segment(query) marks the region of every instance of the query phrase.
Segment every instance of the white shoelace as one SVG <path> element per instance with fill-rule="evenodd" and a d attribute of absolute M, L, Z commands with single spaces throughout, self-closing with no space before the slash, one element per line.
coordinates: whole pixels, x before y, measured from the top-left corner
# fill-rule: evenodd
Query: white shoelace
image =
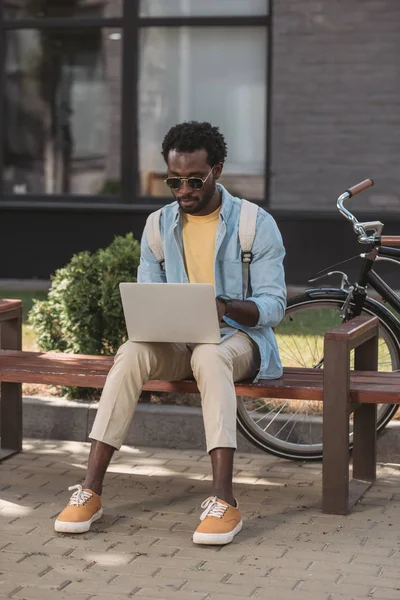
<path fill-rule="evenodd" d="M 88 491 L 84 491 L 81 485 L 69 486 L 69 491 L 76 489 L 76 490 L 72 495 L 69 501 L 69 505 L 79 506 L 83 506 L 93 495 Z"/>
<path fill-rule="evenodd" d="M 201 505 L 201 508 L 205 509 L 203 513 L 201 514 L 200 519 L 202 521 L 208 516 L 216 517 L 218 518 L 222 518 L 229 506 L 218 501 L 216 496 L 207 498 Z"/>

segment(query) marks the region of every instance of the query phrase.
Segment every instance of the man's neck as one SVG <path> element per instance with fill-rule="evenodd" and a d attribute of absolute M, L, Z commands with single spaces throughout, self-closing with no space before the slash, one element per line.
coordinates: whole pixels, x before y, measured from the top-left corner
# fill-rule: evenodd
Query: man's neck
<path fill-rule="evenodd" d="M 207 206 L 207 212 L 201 214 L 203 215 L 200 216 L 205 216 L 211 214 L 217 210 L 220 206 L 222 202 L 222 194 L 216 187 L 213 195 L 210 201 Z"/>

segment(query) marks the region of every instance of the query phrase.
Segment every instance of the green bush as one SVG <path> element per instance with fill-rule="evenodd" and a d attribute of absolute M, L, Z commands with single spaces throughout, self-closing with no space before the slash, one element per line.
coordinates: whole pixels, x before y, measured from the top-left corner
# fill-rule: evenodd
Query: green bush
<path fill-rule="evenodd" d="M 116 237 L 111 245 L 92 254 L 86 251 L 76 254 L 66 266 L 56 271 L 53 277 L 47 299 L 35 302 L 29 314 L 29 321 L 33 327 L 39 347 L 44 351 L 102 355 L 113 355 L 126 339 L 126 331 L 119 291 L 119 283 L 123 281 L 136 281 L 137 272 L 140 256 L 140 246 L 130 233 L 123 237 Z M 98 392 L 94 394 L 90 388 L 64 388 L 67 397 L 93 398 L 98 396 Z"/>

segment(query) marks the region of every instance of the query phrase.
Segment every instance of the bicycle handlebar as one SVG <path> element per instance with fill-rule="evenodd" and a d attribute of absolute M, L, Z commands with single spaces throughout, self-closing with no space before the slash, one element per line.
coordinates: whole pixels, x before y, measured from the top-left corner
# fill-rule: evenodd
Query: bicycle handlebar
<path fill-rule="evenodd" d="M 337 207 L 342 215 L 353 224 L 353 229 L 357 235 L 359 243 L 376 243 L 377 239 L 377 236 L 380 236 L 383 228 L 383 224 L 380 221 L 360 223 L 354 215 L 347 209 L 343 205 L 344 201 L 374 185 L 373 179 L 368 178 L 345 191 L 337 200 Z M 368 235 L 366 231 L 373 231 L 374 235 Z"/>
<path fill-rule="evenodd" d="M 357 194 L 374 185 L 374 181 L 370 178 L 368 178 L 359 183 L 352 187 L 347 190 L 346 191 L 350 198 Z"/>
<path fill-rule="evenodd" d="M 385 236 L 380 236 L 380 241 L 381 245 L 385 246 L 398 247 L 400 246 L 400 236 L 394 236 L 389 235 Z"/>

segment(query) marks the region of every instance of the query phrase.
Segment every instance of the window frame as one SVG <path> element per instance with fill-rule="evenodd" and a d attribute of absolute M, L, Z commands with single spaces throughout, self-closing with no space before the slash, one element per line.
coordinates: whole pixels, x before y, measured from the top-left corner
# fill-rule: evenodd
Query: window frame
<path fill-rule="evenodd" d="M 97 205 L 100 210 L 113 207 L 117 209 L 129 205 L 141 212 L 147 207 L 151 210 L 170 202 L 172 196 L 158 197 L 140 195 L 139 153 L 138 149 L 139 137 L 138 124 L 139 102 L 139 42 L 141 29 L 148 27 L 261 27 L 265 27 L 267 31 L 265 83 L 266 87 L 265 124 L 265 141 L 264 200 L 255 202 L 267 209 L 269 205 L 271 170 L 271 124 L 272 54 L 272 42 L 273 0 L 266 0 L 266 15 L 232 16 L 228 15 L 208 16 L 140 17 L 140 0 L 123 0 L 122 16 L 109 18 L 73 17 L 56 18 L 46 17 L 15 19 L 5 19 L 4 14 L 4 0 L 0 0 L 0 101 L 3 108 L 5 99 L 5 32 L 10 30 L 25 29 L 60 29 L 119 28 L 122 34 L 121 85 L 120 178 L 121 182 L 120 194 L 114 195 L 37 194 L 4 194 L 3 167 L 4 161 L 3 122 L 0 117 L 0 207 L 29 207 L 33 208 L 81 206 L 83 210 Z"/>

